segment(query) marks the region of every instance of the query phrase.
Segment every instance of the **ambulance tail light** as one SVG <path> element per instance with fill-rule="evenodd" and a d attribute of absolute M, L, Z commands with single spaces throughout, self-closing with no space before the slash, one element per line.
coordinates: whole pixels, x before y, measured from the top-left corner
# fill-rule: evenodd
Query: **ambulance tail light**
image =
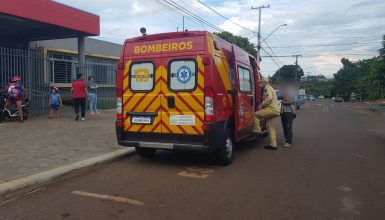
<path fill-rule="evenodd" d="M 215 113 L 214 105 L 215 107 L 214 91 L 212 87 L 205 87 L 204 91 L 205 95 L 205 116 L 205 122 L 214 122 L 215 120 L 214 111 Z"/>
<path fill-rule="evenodd" d="M 117 116 L 118 121 L 119 119 L 121 120 L 123 119 L 122 110 L 122 98 L 120 97 L 119 96 L 116 100 L 116 104 Z"/>

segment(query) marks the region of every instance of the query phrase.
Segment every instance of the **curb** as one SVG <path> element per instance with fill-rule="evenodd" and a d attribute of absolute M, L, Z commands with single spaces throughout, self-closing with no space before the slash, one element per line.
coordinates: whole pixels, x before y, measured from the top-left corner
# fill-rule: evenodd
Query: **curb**
<path fill-rule="evenodd" d="M 128 148 L 120 150 L 106 154 L 88 159 L 71 164 L 49 170 L 26 177 L 14 180 L 4 183 L 0 184 L 0 205 L 4 202 L 13 198 L 17 197 L 34 190 L 72 177 L 78 175 L 83 172 L 89 168 L 100 165 L 117 160 L 123 157 L 134 153 L 136 149 L 132 148 Z"/>
<path fill-rule="evenodd" d="M 384 106 L 369 104 L 369 109 L 373 111 L 379 112 L 385 114 L 385 106 Z"/>

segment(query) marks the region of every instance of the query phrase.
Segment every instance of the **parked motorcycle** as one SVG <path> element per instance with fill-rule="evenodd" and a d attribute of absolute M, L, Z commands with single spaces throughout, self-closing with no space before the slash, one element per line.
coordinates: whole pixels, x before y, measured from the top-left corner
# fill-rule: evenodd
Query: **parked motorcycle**
<path fill-rule="evenodd" d="M 12 103 L 12 104 L 9 108 L 5 108 L 6 99 L 6 95 L 4 94 L 0 94 L 0 122 L 3 120 L 13 119 L 17 118 L 18 119 L 20 118 L 20 114 L 17 107 L 16 103 Z M 23 116 L 23 120 L 27 120 L 29 116 L 29 102 L 28 98 L 27 98 L 23 100 L 22 104 Z"/>

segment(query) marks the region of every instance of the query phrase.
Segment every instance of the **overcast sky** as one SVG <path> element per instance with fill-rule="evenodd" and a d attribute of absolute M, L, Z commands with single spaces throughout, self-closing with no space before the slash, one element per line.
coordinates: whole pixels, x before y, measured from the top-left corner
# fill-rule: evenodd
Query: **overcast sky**
<path fill-rule="evenodd" d="M 138 36 L 140 27 L 146 27 L 148 34 L 181 30 L 182 26 L 182 17 L 185 16 L 185 28 L 192 30 L 207 30 L 218 33 L 218 29 L 226 30 L 235 34 L 250 38 L 253 43 L 257 44 L 257 37 L 253 37 L 258 26 L 258 10 L 251 10 L 251 6 L 270 5 L 270 8 L 262 9 L 262 21 L 261 30 L 262 38 L 266 37 L 280 25 L 285 24 L 272 34 L 263 44 L 261 70 L 263 75 L 273 75 L 278 68 L 285 64 L 294 64 L 295 60 L 291 55 L 302 54 L 298 61 L 306 74 L 315 75 L 322 74 L 330 78 L 341 67 L 340 59 L 344 57 L 354 60 L 369 58 L 377 55 L 380 48 L 382 37 L 385 33 L 385 0 L 262 0 L 199 0 L 230 20 L 227 20 L 209 9 L 197 0 L 57 0 L 58 2 L 99 15 L 101 20 L 101 35 L 99 39 L 123 44 L 124 39 Z M 195 19 L 176 9 L 166 2 L 174 2 L 216 27 L 216 29 Z M 279 58 L 264 57 L 270 54 Z"/>

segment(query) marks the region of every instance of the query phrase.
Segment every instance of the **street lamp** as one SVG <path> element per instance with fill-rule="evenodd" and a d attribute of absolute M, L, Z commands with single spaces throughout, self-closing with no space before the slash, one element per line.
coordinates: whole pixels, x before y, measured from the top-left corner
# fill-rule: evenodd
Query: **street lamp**
<path fill-rule="evenodd" d="M 280 25 L 267 36 L 267 37 L 263 39 L 261 43 L 264 41 L 277 30 L 281 27 L 283 26 L 287 26 L 287 24 L 282 24 Z M 251 36 L 253 37 L 247 38 L 250 40 L 255 37 L 259 35 L 257 34 L 255 35 Z"/>
<path fill-rule="evenodd" d="M 257 62 L 259 66 L 260 56 L 260 54 L 261 44 L 270 36 L 281 27 L 283 26 L 287 26 L 287 24 L 282 24 L 280 25 L 275 29 L 266 37 L 261 41 L 260 38 L 260 33 L 259 31 L 257 36 L 258 36 L 257 52 Z M 255 35 L 251 37 L 250 36 L 249 40 L 253 38 L 254 36 L 255 38 Z"/>
<path fill-rule="evenodd" d="M 261 44 L 269 37 L 276 31 L 281 27 L 286 26 L 287 26 L 287 24 L 282 24 L 280 25 L 274 30 L 266 37 L 262 40 L 260 44 Z"/>

